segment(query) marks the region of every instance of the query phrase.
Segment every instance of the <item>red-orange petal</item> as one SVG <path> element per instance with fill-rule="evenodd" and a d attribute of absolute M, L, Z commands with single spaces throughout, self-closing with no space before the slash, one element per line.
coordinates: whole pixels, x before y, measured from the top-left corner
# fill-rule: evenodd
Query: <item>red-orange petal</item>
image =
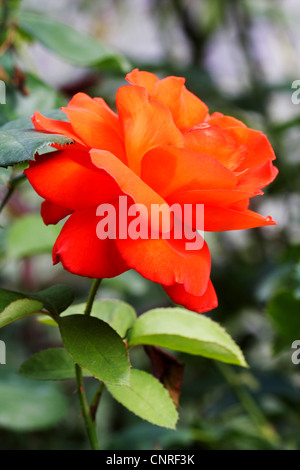
<path fill-rule="evenodd" d="M 123 258 L 129 266 L 137 271 L 143 276 L 155 282 L 163 284 L 165 286 L 170 286 L 176 283 L 183 284 L 186 292 L 195 295 L 203 295 L 207 288 L 210 274 L 211 263 L 209 250 L 207 244 L 203 241 L 203 247 L 198 250 L 186 250 L 186 245 L 187 239 L 183 237 L 184 238 L 176 240 L 172 239 L 140 239 L 134 240 L 128 239 L 115 241 Z"/>
<path fill-rule="evenodd" d="M 56 224 L 61 220 L 72 213 L 70 210 L 46 200 L 42 203 L 41 208 L 41 215 L 45 224 L 47 225 L 52 224 Z"/>
<path fill-rule="evenodd" d="M 143 204 L 147 211 L 147 224 L 151 225 L 152 229 L 159 232 L 163 230 L 162 224 L 159 220 L 157 226 L 155 222 L 151 221 L 151 210 L 153 205 L 165 205 L 166 215 L 170 216 L 169 208 L 165 200 L 151 188 L 129 168 L 125 165 L 113 154 L 104 150 L 99 150 L 93 149 L 90 151 L 92 163 L 98 168 L 108 173 L 115 181 L 121 191 L 131 197 L 134 203 L 139 204 Z"/>
<path fill-rule="evenodd" d="M 118 186 L 112 178 L 104 172 L 99 171 L 91 162 L 89 152 L 67 149 L 45 155 L 37 156 L 36 161 L 30 163 L 30 167 L 24 171 L 29 181 L 37 193 L 43 198 L 72 211 L 79 209 L 94 206 L 103 202 L 108 202 L 115 199 L 122 194 Z"/>
<path fill-rule="evenodd" d="M 264 217 L 261 215 L 250 210 L 240 210 L 239 203 L 234 207 L 223 207 L 205 206 L 204 217 L 204 221 L 205 231 L 216 231 L 239 230 L 271 225 L 277 225 L 270 216 Z M 244 201 L 247 205 L 247 200 Z"/>
<path fill-rule="evenodd" d="M 166 204 L 166 201 L 133 172 L 132 170 L 125 165 L 115 156 L 109 152 L 93 149 L 90 152 L 92 163 L 98 168 L 107 172 L 115 180 L 122 192 L 130 196 L 135 203 L 142 204 L 146 207 L 149 217 L 149 222 L 151 219 L 151 208 L 153 204 Z M 159 231 L 159 226 L 155 228 Z"/>
<path fill-rule="evenodd" d="M 206 291 L 203 295 L 199 296 L 192 295 L 186 292 L 183 284 L 175 284 L 171 286 L 162 286 L 168 295 L 173 301 L 174 303 L 182 305 L 186 308 L 193 311 L 200 313 L 206 312 L 212 310 L 218 306 L 218 301 L 216 293 L 211 280 L 209 280 Z"/>
<path fill-rule="evenodd" d="M 74 212 L 66 222 L 53 248 L 53 260 L 54 264 L 61 262 L 64 268 L 71 273 L 91 278 L 108 278 L 116 276 L 129 269 L 119 253 L 114 240 L 109 239 L 101 240 L 96 236 L 96 228 L 99 220 L 96 216 L 96 207 Z"/>
<path fill-rule="evenodd" d="M 248 151 L 248 153 L 246 157 L 236 169 L 237 172 L 241 172 L 245 170 L 250 171 L 261 166 L 265 163 L 273 160 L 276 158 L 272 147 L 268 139 L 262 132 L 247 128 L 240 127 L 230 128 L 230 132 L 232 136 L 236 141 L 237 146 L 242 145 L 246 147 Z"/>
<path fill-rule="evenodd" d="M 170 196 L 166 198 L 167 202 L 171 205 L 175 203 L 184 204 L 198 204 L 211 205 L 221 207 L 230 206 L 240 201 L 246 200 L 257 195 L 262 194 L 261 192 L 255 192 L 235 190 L 212 190 L 194 190 L 178 191 Z"/>
<path fill-rule="evenodd" d="M 151 150 L 144 157 L 142 161 L 142 170 L 141 175 L 142 179 L 158 193 L 165 197 L 175 194 L 177 191 L 207 189 L 234 189 L 236 186 L 236 178 L 226 167 L 213 157 L 196 153 L 185 149 L 170 147 L 164 147 Z"/>
<path fill-rule="evenodd" d="M 266 162 L 266 163 L 250 172 L 248 172 L 244 175 L 243 173 L 238 179 L 239 181 L 237 187 L 242 190 L 250 191 L 254 191 L 265 187 L 273 181 L 276 177 L 278 173 L 278 169 L 274 166 L 271 160 Z"/>
<path fill-rule="evenodd" d="M 61 134 L 71 138 L 82 145 L 84 145 L 84 143 L 76 133 L 73 128 L 70 122 L 54 120 L 45 117 L 40 113 L 37 110 L 32 117 L 32 121 L 36 129 L 36 130 L 44 132 Z"/>

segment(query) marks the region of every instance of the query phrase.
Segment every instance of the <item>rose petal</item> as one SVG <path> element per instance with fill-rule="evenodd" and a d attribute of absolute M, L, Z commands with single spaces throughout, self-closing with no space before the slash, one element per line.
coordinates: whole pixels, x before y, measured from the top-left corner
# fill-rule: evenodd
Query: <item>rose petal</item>
<path fill-rule="evenodd" d="M 117 93 L 117 105 L 118 111 L 123 127 L 126 152 L 128 160 L 128 165 L 138 176 L 140 173 L 140 168 L 143 155 L 153 148 L 166 145 L 171 145 L 179 147 L 183 147 L 183 137 L 181 133 L 175 125 L 170 112 L 164 105 L 156 101 L 148 102 L 147 92 L 144 88 L 133 86 L 125 86 L 120 88 Z"/>
<path fill-rule="evenodd" d="M 184 78 L 171 76 L 156 82 L 156 90 L 153 96 L 153 100 L 157 100 L 167 106 L 171 112 L 176 126 L 180 129 L 184 129 L 189 128 L 206 119 L 208 112 L 208 107 L 201 100 L 188 90 L 186 88 L 184 84 L 185 80 Z"/>
<path fill-rule="evenodd" d="M 175 203 L 179 203 L 180 205 L 187 204 L 195 204 L 214 205 L 219 207 L 223 207 L 230 206 L 238 202 L 247 199 L 263 193 L 259 192 L 254 192 L 234 190 L 211 190 L 192 190 L 178 191 L 170 196 L 166 198 L 167 202 L 171 205 Z"/>
<path fill-rule="evenodd" d="M 242 190 L 254 191 L 265 187 L 273 181 L 276 177 L 278 173 L 278 169 L 273 165 L 272 161 L 269 161 L 261 166 L 246 174 L 243 174 L 238 178 L 239 180 L 237 187 Z"/>
<path fill-rule="evenodd" d="M 236 186 L 236 178 L 232 173 L 213 157 L 196 153 L 189 150 L 171 147 L 164 147 L 151 150 L 143 157 L 141 178 L 158 193 L 165 197 L 182 190 L 205 189 L 234 189 Z"/>
<path fill-rule="evenodd" d="M 155 282 L 168 286 L 175 284 L 175 283 L 184 284 L 184 289 L 189 293 L 195 295 L 201 295 L 206 291 L 211 269 L 211 263 L 209 250 L 207 244 L 203 241 L 203 247 L 198 250 L 186 250 L 186 244 L 187 240 L 184 236 L 181 240 L 167 239 L 140 239 L 134 240 L 128 239 L 115 241 L 123 258 L 129 266 L 137 271 L 145 277 Z M 202 238 L 198 234 L 197 239 Z"/>
<path fill-rule="evenodd" d="M 118 117 L 116 113 L 112 111 L 102 98 L 92 98 L 84 93 L 76 93 L 73 97 L 66 108 L 80 108 L 97 114 L 102 120 L 104 122 L 114 128 L 119 135 L 121 135 L 121 131 Z"/>
<path fill-rule="evenodd" d="M 148 215 L 147 220 L 150 225 L 151 220 L 151 213 L 152 205 L 157 204 L 159 205 L 164 204 L 168 211 L 168 206 L 165 200 L 136 175 L 132 170 L 125 165 L 111 153 L 104 151 L 94 149 L 90 151 L 92 163 L 98 168 L 107 172 L 115 181 L 123 192 L 131 197 L 135 203 L 143 204 L 147 210 Z M 154 227 L 153 223 L 153 229 L 160 231 L 161 227 Z"/>
<path fill-rule="evenodd" d="M 246 229 L 270 225 L 277 225 L 270 216 L 266 217 L 261 216 L 261 215 L 250 210 L 239 210 L 238 204 L 234 207 L 216 207 L 205 205 L 204 221 L 205 229 L 207 231 L 215 231 L 238 230 Z"/>
<path fill-rule="evenodd" d="M 155 86 L 159 79 L 158 78 L 155 74 L 145 71 L 140 71 L 136 67 L 133 71 L 126 75 L 126 79 L 130 84 L 145 88 L 150 96 L 152 96 L 155 92 Z"/>
<path fill-rule="evenodd" d="M 209 280 L 206 291 L 200 296 L 191 295 L 185 291 L 183 284 L 175 284 L 171 286 L 162 286 L 168 295 L 173 301 L 174 303 L 182 305 L 187 309 L 201 313 L 209 311 L 217 307 L 218 305 L 218 301 L 216 293 L 211 280 Z"/>
<path fill-rule="evenodd" d="M 199 153 L 215 157 L 216 159 L 230 170 L 235 170 L 243 161 L 247 157 L 248 151 L 246 146 L 242 145 L 237 146 L 235 140 L 228 131 L 218 126 L 211 126 L 206 124 L 201 127 L 196 126 L 184 134 L 185 149 L 186 148 Z"/>
<path fill-rule="evenodd" d="M 247 128 L 247 127 L 244 123 L 237 119 L 231 116 L 227 116 L 221 113 L 217 112 L 216 112 L 211 115 L 211 116 L 207 118 L 207 122 L 211 125 L 217 125 L 223 127 L 221 128 L 234 127 L 240 127 Z"/>
<path fill-rule="evenodd" d="M 82 145 L 84 145 L 84 143 L 79 137 L 74 130 L 71 123 L 65 121 L 61 121 L 50 119 L 45 117 L 37 111 L 36 111 L 32 117 L 32 121 L 34 126 L 35 126 L 36 130 L 45 132 L 61 134 L 71 138 Z"/>
<path fill-rule="evenodd" d="M 92 278 L 108 278 L 116 276 L 129 269 L 119 253 L 114 240 L 109 239 L 101 240 L 97 237 L 96 230 L 99 219 L 96 215 L 96 207 L 74 212 L 66 222 L 53 248 L 53 260 L 54 264 L 61 262 L 66 270 L 72 273 Z"/>
<path fill-rule="evenodd" d="M 47 225 L 52 224 L 56 224 L 61 220 L 72 213 L 70 210 L 46 200 L 42 203 L 41 208 L 41 215 L 45 224 Z"/>
<path fill-rule="evenodd" d="M 89 152 L 68 149 L 55 152 L 45 155 L 38 156 L 34 162 L 30 162 L 30 166 L 25 172 L 31 184 L 39 195 L 45 199 L 53 203 L 71 210 L 94 206 L 101 203 L 116 199 L 118 195 L 122 194 L 118 186 L 113 179 L 105 173 L 100 171 L 91 163 Z"/>
<path fill-rule="evenodd" d="M 72 124 L 73 129 L 80 138 L 88 147 L 101 149 L 113 152 L 118 158 L 124 162 L 127 161 L 124 144 L 119 135 L 119 128 L 111 126 L 111 122 L 107 121 L 107 112 L 105 107 L 103 107 L 103 114 L 77 107 L 79 108 L 73 107 L 63 108 L 64 111 L 67 115 Z"/>
<path fill-rule="evenodd" d="M 274 152 L 270 143 L 266 136 L 262 132 L 247 128 L 237 127 L 230 129 L 230 133 L 235 139 L 237 145 L 244 145 L 248 150 L 247 156 L 235 170 L 240 172 L 246 170 L 251 171 L 251 170 L 261 166 L 265 163 L 273 160 L 276 158 Z"/>

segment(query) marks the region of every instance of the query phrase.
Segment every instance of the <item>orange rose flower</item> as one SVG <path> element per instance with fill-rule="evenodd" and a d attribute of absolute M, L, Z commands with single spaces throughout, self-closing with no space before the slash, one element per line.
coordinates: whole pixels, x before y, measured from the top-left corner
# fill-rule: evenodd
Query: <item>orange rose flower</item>
<path fill-rule="evenodd" d="M 139 239 L 121 238 L 100 240 L 95 231 L 100 218 L 95 214 L 99 205 L 105 203 L 115 204 L 120 196 L 127 196 L 130 204 L 142 204 L 149 209 L 154 204 L 204 205 L 205 231 L 216 231 L 242 229 L 275 224 L 270 217 L 264 217 L 248 209 L 250 198 L 262 193 L 261 189 L 270 183 L 276 176 L 277 170 L 272 163 L 275 156 L 267 137 L 260 132 L 249 128 L 236 119 L 217 113 L 210 115 L 207 106 L 186 88 L 184 78 L 170 77 L 160 80 L 153 74 L 135 69 L 126 78 L 130 85 L 121 87 L 116 94 L 117 114 L 113 112 L 101 98 L 92 98 L 82 93 L 75 95 L 65 109 L 68 122 L 52 120 L 44 117 L 37 111 L 33 117 L 34 126 L 38 131 L 62 134 L 71 137 L 75 143 L 48 154 L 38 156 L 26 171 L 26 175 L 37 193 L 45 199 L 41 211 L 45 224 L 55 224 L 70 214 L 53 248 L 53 263 L 61 262 L 66 270 L 79 275 L 94 278 L 114 277 L 131 268 L 153 281 L 161 284 L 173 301 L 199 313 L 217 307 L 217 298 L 210 279 L 211 262 L 209 250 L 205 242 L 200 250 L 185 250 L 186 238 L 176 239 L 173 235 L 168 239 Z M 193 216 L 193 229 L 198 229 L 196 220 Z"/>

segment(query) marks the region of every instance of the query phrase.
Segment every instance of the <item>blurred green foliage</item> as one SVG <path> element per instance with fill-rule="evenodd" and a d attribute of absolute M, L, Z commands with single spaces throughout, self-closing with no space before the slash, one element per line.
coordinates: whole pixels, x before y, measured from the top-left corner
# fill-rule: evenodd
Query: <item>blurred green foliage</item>
<path fill-rule="evenodd" d="M 183 383 L 179 426 L 176 432 L 144 423 L 116 404 L 106 392 L 100 405 L 98 429 L 102 447 L 109 449 L 300 449 L 300 367 L 291 362 L 291 342 L 300 338 L 300 233 L 299 228 L 300 148 L 299 117 L 296 105 L 291 105 L 291 84 L 300 66 L 298 57 L 293 48 L 293 22 L 299 11 L 286 13 L 281 1 L 219 0 L 160 0 L 144 1 L 149 18 L 160 25 L 164 59 L 148 62 L 114 52 L 96 37 L 86 37 L 69 27 L 65 27 L 48 13 L 28 11 L 25 1 L 2 0 L 0 8 L 0 79 L 6 82 L 6 105 L 0 105 L 0 125 L 31 114 L 37 109 L 42 112 L 63 106 L 74 92 L 81 91 L 104 97 L 112 105 L 114 94 L 130 64 L 155 72 L 162 76 L 173 74 L 186 77 L 188 87 L 209 105 L 211 112 L 216 110 L 233 115 L 267 134 L 275 150 L 279 175 L 262 200 L 254 201 L 255 209 L 270 212 L 279 226 L 234 233 L 207 234 L 207 238 L 212 254 L 212 279 L 218 293 L 219 307 L 208 315 L 226 327 L 242 349 L 251 368 L 244 370 L 218 365 L 211 360 L 177 354 L 186 364 Z M 7 346 L 7 366 L 0 365 L 0 449 L 85 449 L 85 436 L 73 380 L 59 385 L 35 383 L 16 374 L 20 364 L 32 354 L 44 349 L 61 345 L 57 329 L 29 317 L 0 331 Z M 55 233 L 42 227 L 37 217 L 41 201 L 24 181 L 18 186 L 1 215 L 0 247 L 1 287 L 24 291 L 38 291 L 52 284 L 67 284 L 75 290 L 77 302 L 85 302 L 90 282 L 67 273 L 59 266 L 52 267 L 51 246 Z M 118 278 L 103 281 L 100 298 L 118 298 L 132 304 L 139 314 L 154 307 L 169 306 L 169 300 L 160 287 L 129 271 Z M 64 60 L 80 67 L 81 78 L 54 88 L 39 75 L 39 63 L 32 64 L 29 52 L 38 42 Z M 235 91 L 219 85 L 221 69 L 209 67 L 209 55 L 218 35 L 226 42 L 231 31 L 233 36 L 230 44 L 233 61 L 240 61 L 241 86 Z M 275 58 L 284 55 L 286 74 L 270 80 L 258 46 L 261 40 L 258 29 L 263 22 L 265 37 L 277 35 L 282 38 L 280 45 L 269 46 L 269 54 Z M 15 178 L 22 173 L 24 167 L 15 167 L 12 171 L 0 169 L 0 198 L 4 199 Z M 176 59 L 170 49 L 170 27 L 176 30 L 188 53 L 185 61 Z M 143 349 L 135 348 L 131 358 L 134 366 L 150 371 L 150 362 Z M 77 1 L 78 12 L 96 16 L 92 1 Z M 123 3 L 115 0 L 110 4 L 125 16 Z M 88 382 L 90 396 L 94 393 L 94 384 Z M 35 230 L 32 236 L 32 225 L 26 223 L 34 219 Z M 134 17 L 135 12 L 129 8 L 125 14 Z"/>

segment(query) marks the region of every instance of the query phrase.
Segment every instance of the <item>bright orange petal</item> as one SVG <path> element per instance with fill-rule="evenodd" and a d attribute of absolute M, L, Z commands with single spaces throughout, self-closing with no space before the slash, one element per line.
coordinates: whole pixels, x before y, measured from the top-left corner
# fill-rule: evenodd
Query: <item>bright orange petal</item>
<path fill-rule="evenodd" d="M 106 117 L 107 113 L 105 112 L 101 115 L 95 112 L 81 108 L 72 106 L 63 109 L 72 124 L 74 130 L 84 143 L 91 148 L 97 148 L 113 152 L 118 158 L 124 162 L 126 162 L 126 158 L 124 145 L 118 134 L 118 130 L 112 127 L 110 123 L 106 121 Z"/>
<path fill-rule="evenodd" d="M 76 93 L 68 104 L 67 108 L 83 109 L 87 111 L 90 111 L 98 115 L 101 120 L 109 126 L 122 138 L 122 134 L 120 124 L 118 116 L 106 103 L 103 98 L 92 98 L 84 93 Z"/>
<path fill-rule="evenodd" d="M 201 100 L 185 88 L 185 78 L 171 76 L 157 82 L 155 94 L 153 96 L 153 100 L 156 100 L 166 105 L 170 109 L 175 123 L 179 129 L 189 128 L 205 120 L 208 114 L 208 108 Z"/>
<path fill-rule="evenodd" d="M 204 122 L 201 126 L 196 126 L 188 131 L 184 135 L 184 142 L 186 148 L 196 152 L 214 157 L 230 170 L 234 170 L 241 164 L 248 154 L 248 151 L 245 145 L 236 145 L 236 140 L 231 136 L 230 132 L 227 131 L 218 126 L 212 126 Z"/>
<path fill-rule="evenodd" d="M 168 107 L 172 114 L 174 121 L 178 128 L 182 129 L 194 126 L 196 124 L 205 120 L 208 113 L 208 108 L 203 102 L 192 93 L 185 88 L 185 79 L 181 77 L 176 77 L 172 76 L 159 80 L 156 75 L 136 69 L 126 76 L 126 80 L 133 85 L 143 87 L 147 90 L 148 96 L 151 100 L 159 101 Z"/>
<path fill-rule="evenodd" d="M 223 113 L 216 112 L 211 115 L 211 116 L 207 118 L 207 122 L 211 125 L 217 125 L 223 127 L 221 128 L 242 127 L 247 128 L 247 127 L 244 123 L 237 119 L 231 116 L 227 116 L 222 114 Z"/>
<path fill-rule="evenodd" d="M 174 124 L 170 111 L 162 104 L 156 101 L 148 102 L 147 92 L 144 88 L 133 86 L 126 86 L 119 88 L 117 94 L 117 105 L 118 111 L 123 127 L 125 140 L 125 144 L 128 161 L 128 165 L 136 174 L 140 175 L 140 168 L 143 155 L 153 148 L 165 145 L 171 145 L 179 147 L 183 147 L 183 138 L 181 133 Z"/>
<path fill-rule="evenodd" d="M 155 93 L 155 86 L 158 81 L 158 77 L 154 74 L 146 71 L 140 71 L 136 67 L 133 71 L 126 75 L 126 79 L 130 84 L 139 86 L 140 87 L 144 87 L 147 91 L 150 97 Z"/>

